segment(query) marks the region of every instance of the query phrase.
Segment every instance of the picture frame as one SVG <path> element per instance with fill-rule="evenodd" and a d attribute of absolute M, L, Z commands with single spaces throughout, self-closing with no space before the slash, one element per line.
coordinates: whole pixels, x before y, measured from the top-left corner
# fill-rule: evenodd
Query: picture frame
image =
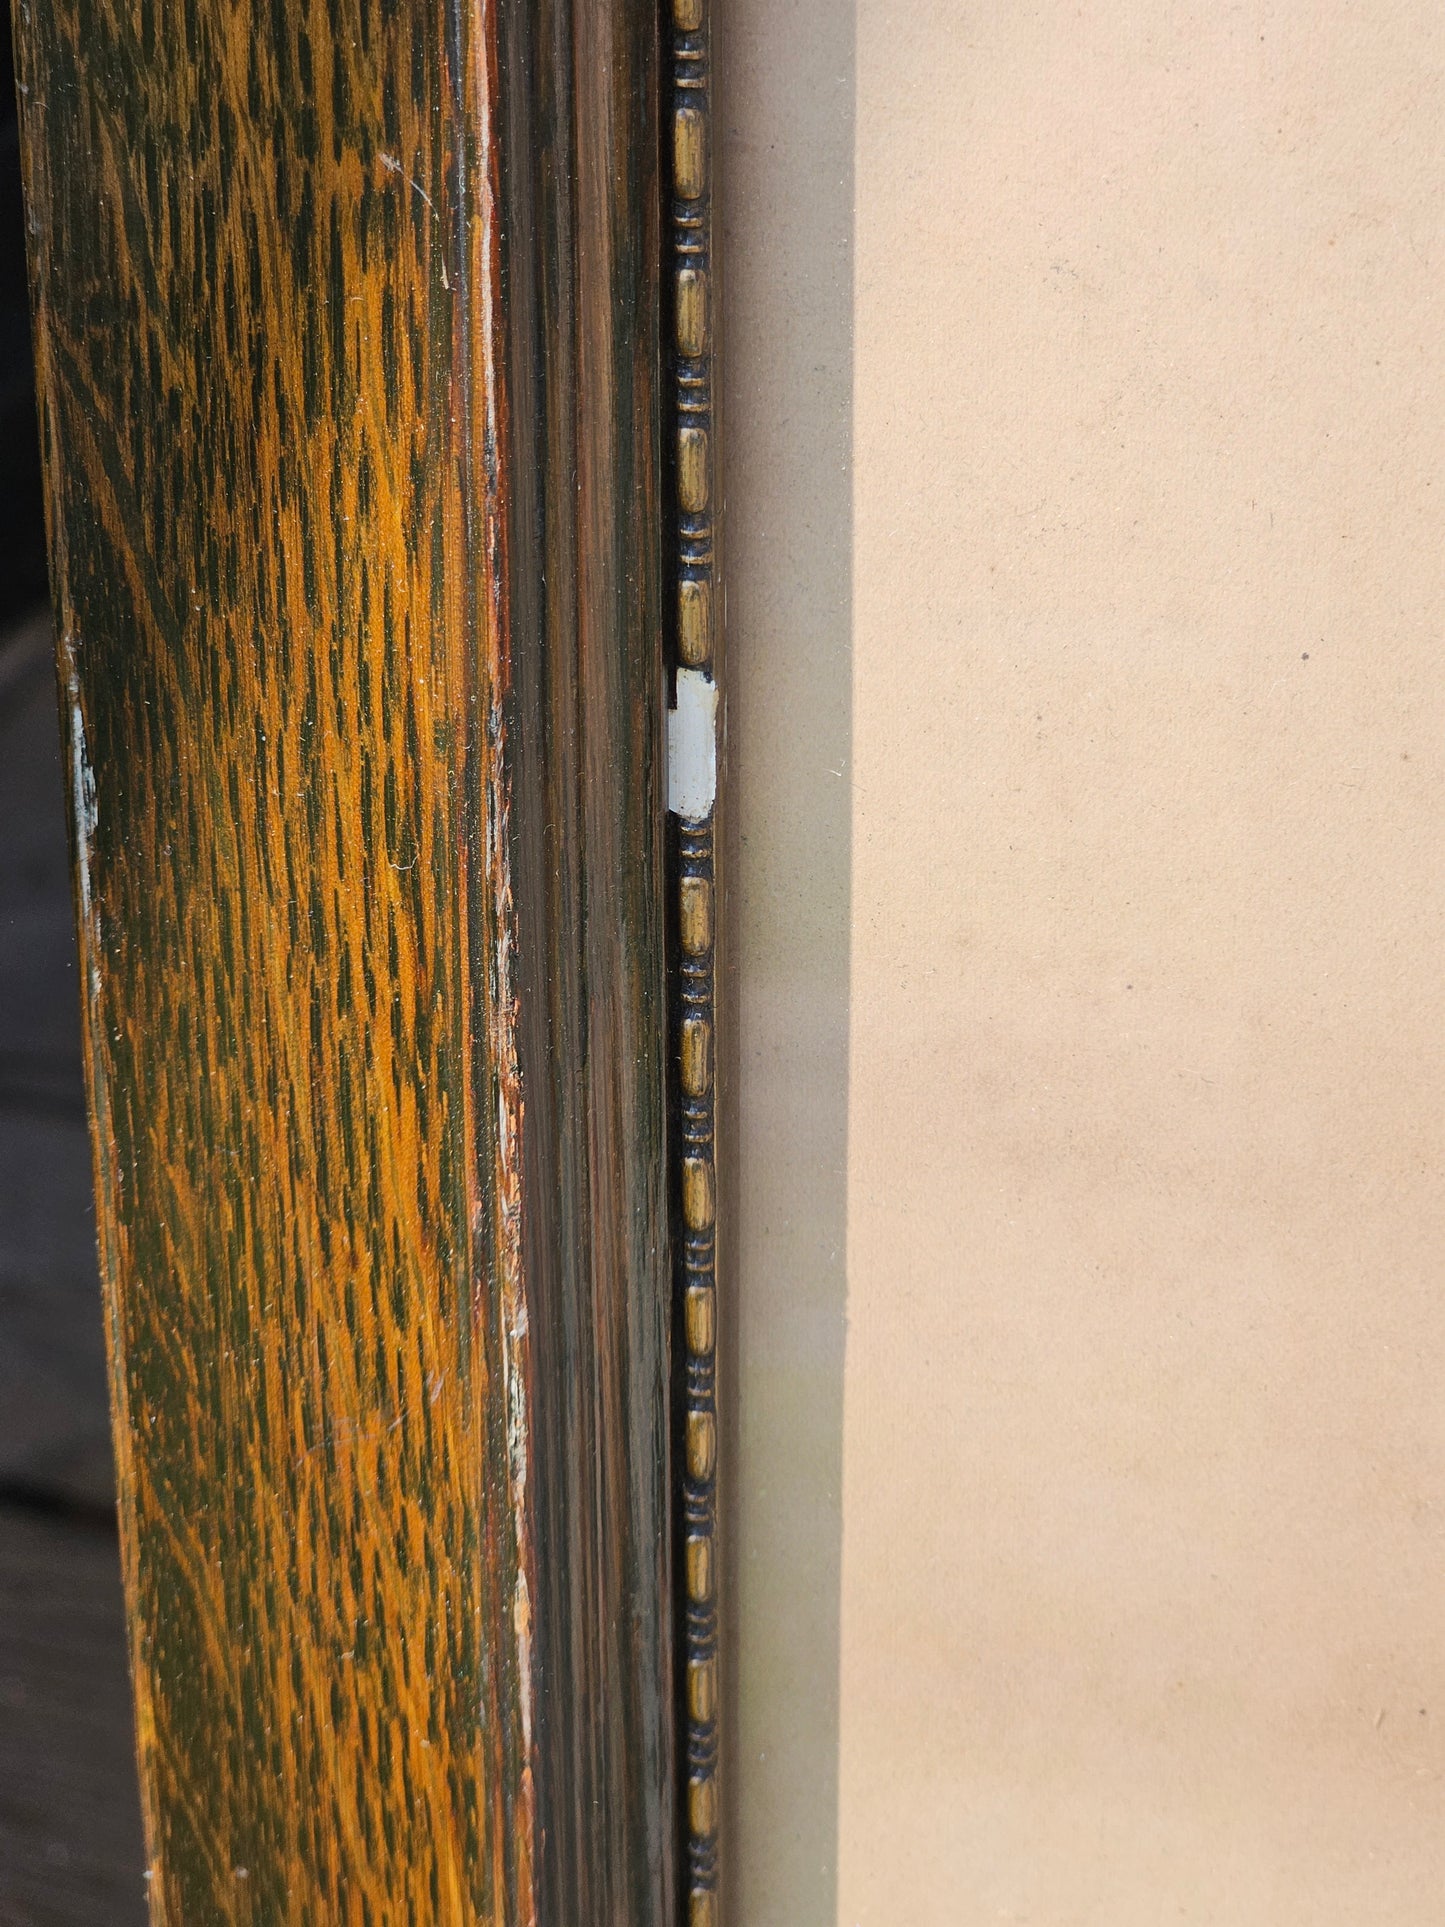
<path fill-rule="evenodd" d="M 717 970 L 720 686 L 709 18 L 705 0 L 484 0 L 469 10 L 425 0 L 283 0 L 263 11 L 220 0 L 17 0 L 17 46 L 41 411 L 125 1577 L 152 1920 L 717 1922 L 719 1868 Z"/>

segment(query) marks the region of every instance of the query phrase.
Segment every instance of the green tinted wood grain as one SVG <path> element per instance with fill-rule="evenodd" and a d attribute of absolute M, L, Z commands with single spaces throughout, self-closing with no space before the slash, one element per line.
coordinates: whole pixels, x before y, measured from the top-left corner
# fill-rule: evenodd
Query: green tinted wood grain
<path fill-rule="evenodd" d="M 162 1922 L 662 1921 L 671 1904 L 664 1202 L 658 768 L 655 28 L 633 0 L 462 8 L 433 0 L 21 0 L 17 18 L 53 565 L 70 758 L 90 1077 L 153 1913 Z"/>

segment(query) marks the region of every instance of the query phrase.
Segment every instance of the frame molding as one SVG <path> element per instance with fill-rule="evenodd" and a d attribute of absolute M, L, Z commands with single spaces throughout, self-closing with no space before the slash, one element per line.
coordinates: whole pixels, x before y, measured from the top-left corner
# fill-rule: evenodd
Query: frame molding
<path fill-rule="evenodd" d="M 718 675 L 708 21 L 701 1 L 475 0 L 15 0 L 40 397 L 85 1000 L 85 1031 L 152 1919 L 714 1926 L 717 1920 L 716 809 L 668 818 L 666 702 L 702 679 L 710 768 Z"/>
<path fill-rule="evenodd" d="M 713 803 L 702 815 L 675 808 L 673 875 L 677 924 L 674 981 L 677 1149 L 675 1242 L 678 1308 L 675 1324 L 678 1492 L 678 1648 L 682 1681 L 679 1752 L 683 1764 L 686 1912 L 689 1927 L 714 1927 L 718 1919 L 719 1749 L 718 1279 L 717 1038 L 718 811 L 715 776 L 719 749 L 715 735 L 706 747 L 714 769 Z M 677 685 L 690 678 L 710 731 L 716 731 L 720 677 L 716 461 L 715 301 L 710 0 L 670 0 L 667 43 L 671 108 L 669 249 L 674 429 L 674 527 L 675 619 L 672 672 Z M 683 709 L 685 689 L 678 686 L 675 715 Z"/>

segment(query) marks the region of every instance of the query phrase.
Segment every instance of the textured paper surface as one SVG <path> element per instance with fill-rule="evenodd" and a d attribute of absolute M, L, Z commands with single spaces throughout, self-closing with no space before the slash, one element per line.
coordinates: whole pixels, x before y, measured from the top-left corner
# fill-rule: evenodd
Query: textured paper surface
<path fill-rule="evenodd" d="M 832 1923 L 1436 1927 L 1445 1887 L 1445 1214 L 1441 1214 L 1445 590 L 1441 490 L 1445 14 L 1413 1 L 962 7 L 953 0 L 739 5 L 725 58 L 730 209 L 729 467 L 741 962 L 736 1918 L 750 1927 Z"/>

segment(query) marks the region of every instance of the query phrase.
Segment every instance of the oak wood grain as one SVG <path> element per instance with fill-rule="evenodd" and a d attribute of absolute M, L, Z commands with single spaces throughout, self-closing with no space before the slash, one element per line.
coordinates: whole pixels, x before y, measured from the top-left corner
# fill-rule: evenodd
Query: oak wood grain
<path fill-rule="evenodd" d="M 459 7 L 448 0 L 18 0 L 17 23 L 42 408 L 118 1470 L 153 1918 L 159 1922 L 661 1922 L 672 1907 L 663 970 L 660 922 L 656 21 L 634 0 Z"/>

